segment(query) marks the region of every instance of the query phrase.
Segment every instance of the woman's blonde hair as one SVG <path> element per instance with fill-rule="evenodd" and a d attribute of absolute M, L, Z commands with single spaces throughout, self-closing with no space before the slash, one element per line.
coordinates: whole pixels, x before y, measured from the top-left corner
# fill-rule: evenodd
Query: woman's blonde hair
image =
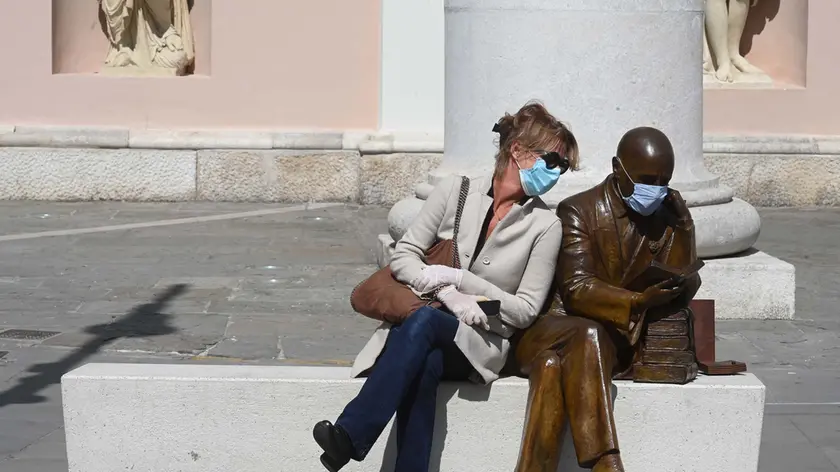
<path fill-rule="evenodd" d="M 513 143 L 518 142 L 524 148 L 535 151 L 559 149 L 560 156 L 568 159 L 570 165 L 569 170 L 577 170 L 579 162 L 579 152 L 577 140 L 566 124 L 558 120 L 540 103 L 536 101 L 530 101 L 513 115 L 507 114 L 499 120 L 495 129 L 499 133 L 498 152 L 496 156 L 496 164 L 494 174 L 494 179 L 503 175 L 509 164 L 511 157 L 511 148 Z"/>

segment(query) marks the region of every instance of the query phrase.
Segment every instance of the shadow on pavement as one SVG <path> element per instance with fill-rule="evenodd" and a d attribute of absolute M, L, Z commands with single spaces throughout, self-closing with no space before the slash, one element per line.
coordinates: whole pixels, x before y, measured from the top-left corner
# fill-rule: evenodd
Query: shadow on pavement
<path fill-rule="evenodd" d="M 28 404 L 44 402 L 48 399 L 39 394 L 43 389 L 60 382 L 61 377 L 107 345 L 122 338 L 129 338 L 159 336 L 173 333 L 178 330 L 169 324 L 172 315 L 161 313 L 173 299 L 187 291 L 189 285 L 179 284 L 171 286 L 149 303 L 137 306 L 127 313 L 110 323 L 91 326 L 85 329 L 85 333 L 94 334 L 93 338 L 57 362 L 33 365 L 26 372 L 34 374 L 19 380 L 15 386 L 0 394 L 0 407 L 12 404 Z"/>

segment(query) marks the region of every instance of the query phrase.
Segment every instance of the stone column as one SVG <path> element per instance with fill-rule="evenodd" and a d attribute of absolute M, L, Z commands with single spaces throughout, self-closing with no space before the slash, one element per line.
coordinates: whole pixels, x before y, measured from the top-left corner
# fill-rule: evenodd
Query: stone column
<path fill-rule="evenodd" d="M 404 133 L 441 135 L 444 115 L 442 96 L 444 92 L 444 63 L 443 0 L 382 0 L 380 115 L 380 131 L 399 135 Z"/>
<path fill-rule="evenodd" d="M 761 221 L 754 207 L 734 197 L 732 190 L 719 184 L 719 179 L 705 168 L 703 157 L 703 0 L 445 0 L 445 148 L 443 164 L 417 191 L 417 197 L 396 203 L 389 215 L 390 238 L 399 239 L 416 214 L 438 177 L 455 172 L 472 176 L 491 171 L 496 150 L 491 127 L 505 111 L 513 112 L 532 98 L 541 100 L 555 116 L 569 123 L 581 146 L 582 170 L 566 174 L 545 199 L 552 205 L 603 180 L 609 172 L 617 143 L 626 130 L 639 126 L 655 126 L 668 134 L 676 151 L 677 165 L 672 183 L 686 198 L 696 222 L 698 253 L 703 257 L 730 255 L 749 249 L 758 237 Z M 384 244 L 381 263 L 387 260 L 387 240 Z"/>

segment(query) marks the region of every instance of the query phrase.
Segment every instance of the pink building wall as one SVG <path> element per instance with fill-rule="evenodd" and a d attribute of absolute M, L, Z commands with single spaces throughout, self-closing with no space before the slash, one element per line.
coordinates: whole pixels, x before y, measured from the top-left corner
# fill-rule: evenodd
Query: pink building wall
<path fill-rule="evenodd" d="M 0 51 L 0 123 L 164 128 L 333 129 L 374 128 L 378 125 L 380 4 L 378 0 L 197 0 L 192 15 L 197 45 L 196 76 L 161 78 L 120 78 L 95 75 L 108 49 L 99 25 L 96 0 L 0 0 Z"/>
<path fill-rule="evenodd" d="M 108 47 L 99 25 L 96 0 L 0 0 L 0 65 L 0 124 L 40 124 L 88 126 L 123 126 L 144 128 L 373 129 L 379 125 L 380 77 L 380 0 L 196 0 L 192 15 L 197 47 L 196 76 L 173 78 L 121 78 L 96 76 Z M 752 12 L 742 44 L 748 58 L 771 75 L 777 83 L 770 89 L 742 89 L 706 90 L 705 131 L 716 134 L 840 134 L 840 0 L 761 0 Z"/>
<path fill-rule="evenodd" d="M 761 30 L 759 35 L 745 34 L 745 46 L 751 46 L 748 58 L 771 75 L 777 82 L 774 88 L 757 90 L 731 89 L 706 91 L 704 125 L 706 133 L 731 134 L 789 134 L 840 135 L 840 29 L 840 0 L 759 0 L 759 5 L 751 15 L 749 27 L 754 32 Z"/>

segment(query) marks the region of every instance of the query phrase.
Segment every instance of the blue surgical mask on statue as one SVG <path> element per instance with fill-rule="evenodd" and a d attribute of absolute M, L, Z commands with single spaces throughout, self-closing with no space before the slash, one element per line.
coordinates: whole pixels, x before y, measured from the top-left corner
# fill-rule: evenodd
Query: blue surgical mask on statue
<path fill-rule="evenodd" d="M 519 173 L 521 184 L 524 191 L 527 196 L 536 196 L 545 194 L 557 183 L 562 172 L 560 168 L 549 169 L 542 158 L 537 158 L 535 164 L 530 169 L 524 169 L 520 168 Z"/>
<path fill-rule="evenodd" d="M 634 185 L 634 192 L 628 197 L 621 196 L 627 205 L 634 211 L 643 216 L 649 216 L 656 212 L 660 207 L 668 194 L 668 187 L 664 186 L 650 185 L 633 182 L 633 181 L 620 159 L 617 159 L 628 178 Z"/>

